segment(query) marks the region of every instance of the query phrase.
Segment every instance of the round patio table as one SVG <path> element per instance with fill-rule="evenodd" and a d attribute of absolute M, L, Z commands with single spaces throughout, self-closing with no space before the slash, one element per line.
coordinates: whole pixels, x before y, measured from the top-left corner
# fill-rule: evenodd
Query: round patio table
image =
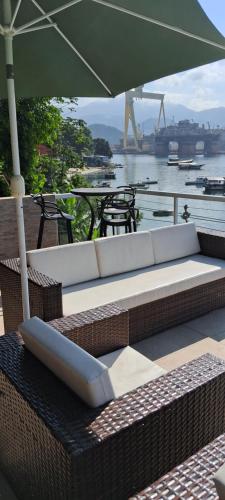
<path fill-rule="evenodd" d="M 71 191 L 74 196 L 79 196 L 83 198 L 87 203 L 90 209 L 91 215 L 91 221 L 89 230 L 87 240 L 91 240 L 93 235 L 93 231 L 95 222 L 95 213 L 94 208 L 92 203 L 91 203 L 89 198 L 94 197 L 103 197 L 116 194 L 121 191 L 125 191 L 123 189 L 113 188 L 76 188 Z"/>

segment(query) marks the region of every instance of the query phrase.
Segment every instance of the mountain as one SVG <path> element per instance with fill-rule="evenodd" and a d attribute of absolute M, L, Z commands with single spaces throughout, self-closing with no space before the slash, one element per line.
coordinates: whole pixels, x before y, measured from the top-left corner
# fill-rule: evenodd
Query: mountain
<path fill-rule="evenodd" d="M 97 99 L 83 106 L 78 104 L 77 111 L 73 114 L 68 110 L 63 112 L 67 116 L 72 116 L 85 120 L 89 126 L 93 124 L 99 124 L 116 128 L 123 131 L 124 125 L 124 96 L 122 95 L 113 99 L 108 98 L 102 99 Z M 181 120 L 186 119 L 192 120 L 199 123 L 207 125 L 209 121 L 211 128 L 215 128 L 219 125 L 225 128 L 225 107 L 221 107 L 197 111 L 190 109 L 183 105 L 177 104 L 167 103 L 165 98 L 165 111 L 167 124 Z M 143 132 L 147 134 L 153 131 L 157 122 L 159 113 L 159 103 L 154 101 L 152 102 L 145 100 L 134 100 L 134 106 L 136 121 L 140 126 Z"/>
<path fill-rule="evenodd" d="M 121 138 L 122 138 L 122 131 L 115 127 L 109 126 L 102 124 L 93 124 L 89 126 L 89 127 L 92 133 L 92 137 L 95 138 L 103 138 L 108 141 L 110 145 L 114 145 L 119 143 Z"/>

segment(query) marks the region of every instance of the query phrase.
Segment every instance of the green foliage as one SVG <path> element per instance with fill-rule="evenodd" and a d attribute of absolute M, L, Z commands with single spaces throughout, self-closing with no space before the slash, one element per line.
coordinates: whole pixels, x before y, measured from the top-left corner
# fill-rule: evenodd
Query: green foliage
<path fill-rule="evenodd" d="M 109 142 L 102 138 L 97 138 L 96 140 L 95 138 L 93 142 L 94 146 L 94 154 L 97 155 L 108 156 L 110 159 L 112 156 L 112 152 L 110 147 Z"/>
<path fill-rule="evenodd" d="M 68 199 L 62 200 L 58 203 L 61 209 L 65 212 L 73 215 L 75 219 L 72 223 L 72 228 L 74 241 L 79 241 L 86 240 L 90 223 L 90 212 L 85 201 L 81 199 L 77 198 L 70 198 Z M 89 184 L 85 177 L 79 174 L 75 174 L 77 175 L 72 176 L 70 182 L 70 190 L 73 188 L 85 187 L 89 187 Z M 60 224 L 60 243 L 67 243 L 67 238 L 65 228 L 65 224 Z"/>
<path fill-rule="evenodd" d="M 83 162 L 82 155 L 91 153 L 93 146 L 91 133 L 84 121 L 62 117 L 60 107 L 53 104 L 52 100 L 48 98 L 34 98 L 30 99 L 18 99 L 17 104 L 18 131 L 21 166 L 21 172 L 25 179 L 26 193 L 53 192 L 70 192 L 73 187 L 88 187 L 89 184 L 84 177 L 78 174 L 71 176 L 69 170 L 76 167 L 83 168 Z M 10 196 L 10 179 L 13 173 L 7 100 L 0 100 L 0 196 Z M 79 240 L 86 239 L 90 221 L 90 215 L 86 204 L 74 198 L 60 202 L 61 207 L 64 211 L 75 215 L 75 220 L 72 224 L 74 239 Z M 41 144 L 48 146 L 52 154 L 48 156 L 40 155 L 37 146 Z M 76 98 L 70 101 L 76 104 Z M 64 102 L 61 98 L 58 103 Z"/>
<path fill-rule="evenodd" d="M 37 168 L 39 160 L 39 154 L 37 148 L 38 144 L 45 144 L 49 146 L 53 145 L 57 137 L 62 119 L 60 109 L 53 105 L 51 99 L 47 98 L 32 98 L 28 99 L 17 99 L 17 110 L 18 132 L 20 152 L 21 172 L 25 179 L 26 191 L 28 194 L 32 191 L 35 174 L 35 169 Z M 12 173 L 12 160 L 10 139 L 9 126 L 8 106 L 6 100 L 0 100 L 0 160 L 2 164 L 2 174 L 8 184 Z"/>
<path fill-rule="evenodd" d="M 60 134 L 58 143 L 66 148 L 71 149 L 75 154 L 76 152 L 80 159 L 82 154 L 87 154 L 91 151 L 93 146 L 93 142 L 90 129 L 87 127 L 86 123 L 82 120 L 75 119 L 71 118 L 65 118 L 62 122 Z"/>

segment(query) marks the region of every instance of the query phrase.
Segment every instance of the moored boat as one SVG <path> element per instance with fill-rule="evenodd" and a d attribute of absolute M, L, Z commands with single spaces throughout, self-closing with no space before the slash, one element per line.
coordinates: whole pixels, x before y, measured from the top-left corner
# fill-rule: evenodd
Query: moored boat
<path fill-rule="evenodd" d="M 177 166 L 180 160 L 178 156 L 179 155 L 172 155 L 172 154 L 168 156 L 167 166 L 168 165 Z"/>
<path fill-rule="evenodd" d="M 99 182 L 93 187 L 98 188 L 103 187 L 103 188 L 107 187 L 111 187 L 111 186 L 110 182 L 106 182 L 102 181 L 103 182 Z"/>
<path fill-rule="evenodd" d="M 225 191 L 225 177 L 207 177 L 204 184 L 205 188 L 205 192 L 218 191 Z"/>
<path fill-rule="evenodd" d="M 190 185 L 203 186 L 205 185 L 205 180 L 206 182 L 207 177 L 200 176 L 198 177 L 194 180 L 190 180 L 185 182 L 185 185 L 189 185 L 190 187 Z"/>
<path fill-rule="evenodd" d="M 190 163 L 183 163 L 179 162 L 178 165 L 179 170 L 197 170 L 201 169 L 204 165 L 204 163 L 201 164 L 199 163 L 194 162 Z"/>
<path fill-rule="evenodd" d="M 142 188 L 146 187 L 146 183 L 147 184 L 144 180 L 144 182 L 140 181 L 135 183 L 130 183 L 129 186 L 132 187 L 136 188 L 137 187 Z"/>
<path fill-rule="evenodd" d="M 174 211 L 172 210 L 157 210 L 153 211 L 153 216 L 157 217 L 170 216 L 174 215 Z"/>

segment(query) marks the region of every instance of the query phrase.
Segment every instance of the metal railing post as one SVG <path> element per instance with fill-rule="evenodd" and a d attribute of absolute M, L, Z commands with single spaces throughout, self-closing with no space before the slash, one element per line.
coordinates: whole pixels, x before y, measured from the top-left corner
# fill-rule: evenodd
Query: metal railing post
<path fill-rule="evenodd" d="M 174 198 L 174 210 L 173 219 L 174 225 L 178 224 L 178 199 L 175 195 Z"/>

